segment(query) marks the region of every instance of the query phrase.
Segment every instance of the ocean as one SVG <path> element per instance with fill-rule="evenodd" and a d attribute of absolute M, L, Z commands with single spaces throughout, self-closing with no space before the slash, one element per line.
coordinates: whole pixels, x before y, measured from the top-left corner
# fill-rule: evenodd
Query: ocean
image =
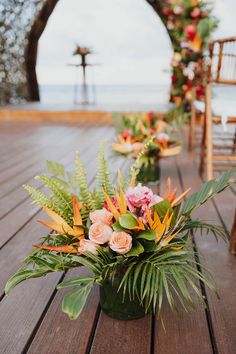
<path fill-rule="evenodd" d="M 161 107 L 168 105 L 168 95 L 169 85 L 104 85 L 88 86 L 88 97 L 90 104 L 86 107 L 81 105 L 82 97 L 82 89 L 79 85 L 75 93 L 75 87 L 72 85 L 40 85 L 40 89 L 41 103 L 48 105 L 53 105 L 57 104 L 64 106 L 73 105 L 75 109 L 87 108 L 92 110 L 119 111 L 145 111 L 160 110 Z"/>
<path fill-rule="evenodd" d="M 81 104 L 82 96 L 82 90 L 81 86 L 77 87 L 76 93 L 74 85 L 40 85 L 41 103 L 48 105 L 69 106 L 75 109 L 81 109 L 113 111 L 161 111 L 169 108 L 168 99 L 169 85 L 106 85 L 88 86 L 88 97 L 90 104 L 86 106 Z M 214 99 L 221 108 L 221 112 L 227 112 L 230 106 L 230 111 L 234 111 L 236 116 L 236 86 L 224 86 L 218 85 L 213 88 L 213 95 Z"/>

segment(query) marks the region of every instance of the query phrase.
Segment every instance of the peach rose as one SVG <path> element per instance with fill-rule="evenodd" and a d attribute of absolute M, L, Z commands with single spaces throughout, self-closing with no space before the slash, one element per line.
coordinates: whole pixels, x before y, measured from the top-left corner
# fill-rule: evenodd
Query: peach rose
<path fill-rule="evenodd" d="M 104 224 L 110 225 L 112 224 L 113 214 L 109 211 L 107 209 L 103 208 L 103 209 L 93 211 L 92 213 L 91 211 L 89 215 L 92 223 L 100 222 Z"/>
<path fill-rule="evenodd" d="M 96 223 L 92 224 L 89 230 L 89 239 L 97 244 L 102 244 L 107 243 L 110 239 L 113 231 L 111 227 L 107 225 L 100 222 L 94 222 Z"/>
<path fill-rule="evenodd" d="M 112 250 L 119 254 L 123 254 L 127 253 L 131 250 L 132 246 L 132 237 L 127 233 L 123 231 L 117 232 L 114 231 L 109 242 L 109 245 Z"/>
<path fill-rule="evenodd" d="M 83 239 L 80 242 L 80 246 L 78 248 L 78 252 L 82 254 L 86 255 L 86 252 L 90 252 L 96 255 L 98 254 L 97 249 L 98 244 L 97 246 L 97 244 L 89 240 Z"/>

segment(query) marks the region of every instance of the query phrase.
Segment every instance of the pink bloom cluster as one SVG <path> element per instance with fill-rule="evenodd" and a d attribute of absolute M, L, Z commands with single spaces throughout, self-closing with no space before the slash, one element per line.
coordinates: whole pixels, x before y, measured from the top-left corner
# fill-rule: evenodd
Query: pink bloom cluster
<path fill-rule="evenodd" d="M 162 143 L 164 141 L 169 142 L 170 138 L 168 134 L 163 132 L 161 132 L 157 134 L 157 138 L 158 142 Z"/>
<path fill-rule="evenodd" d="M 145 212 L 147 208 L 149 209 L 154 205 L 158 203 L 164 199 L 157 195 L 155 195 L 152 191 L 152 190 L 147 187 L 140 185 L 137 186 L 133 188 L 129 187 L 126 193 L 126 197 L 127 203 L 128 206 L 130 211 L 139 217 L 146 223 Z"/>

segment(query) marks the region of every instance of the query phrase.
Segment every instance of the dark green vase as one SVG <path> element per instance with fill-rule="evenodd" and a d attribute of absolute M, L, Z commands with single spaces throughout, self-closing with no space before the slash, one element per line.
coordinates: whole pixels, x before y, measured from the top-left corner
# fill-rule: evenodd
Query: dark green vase
<path fill-rule="evenodd" d="M 160 169 L 159 160 L 158 160 L 154 162 L 156 163 L 150 164 L 146 165 L 148 166 L 143 165 L 140 170 L 140 171 L 137 176 L 137 181 L 144 183 L 153 184 L 159 184 L 160 182 Z"/>
<path fill-rule="evenodd" d="M 132 320 L 144 317 L 147 313 L 145 312 L 144 307 L 140 303 L 139 299 L 136 297 L 131 301 L 128 294 L 123 298 L 123 293 L 122 289 L 118 292 L 119 285 L 120 283 L 120 279 L 116 279 L 112 282 L 107 279 L 100 287 L 100 304 L 103 311 L 109 316 L 116 319 L 121 320 Z"/>

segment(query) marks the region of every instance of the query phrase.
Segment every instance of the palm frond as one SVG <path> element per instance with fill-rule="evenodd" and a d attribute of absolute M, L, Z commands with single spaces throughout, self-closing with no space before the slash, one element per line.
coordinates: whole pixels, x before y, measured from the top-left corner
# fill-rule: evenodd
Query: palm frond
<path fill-rule="evenodd" d="M 231 178 L 236 172 L 236 168 L 233 168 L 226 172 L 218 181 L 214 179 L 211 180 L 203 184 L 201 188 L 198 192 L 194 193 L 188 198 L 187 199 L 181 211 L 181 214 L 185 216 L 189 216 L 194 210 L 198 208 L 203 204 L 214 197 L 225 189 L 231 185 L 236 183 L 236 179 Z"/>
<path fill-rule="evenodd" d="M 185 226 L 184 225 L 183 231 L 188 230 L 192 230 L 193 232 L 198 229 L 200 230 L 201 234 L 202 234 L 204 230 L 205 230 L 207 234 L 211 233 L 215 236 L 216 240 L 218 237 L 226 241 L 229 239 L 229 236 L 226 230 L 221 226 L 219 226 L 207 223 L 205 221 L 199 220 L 189 220 Z"/>

